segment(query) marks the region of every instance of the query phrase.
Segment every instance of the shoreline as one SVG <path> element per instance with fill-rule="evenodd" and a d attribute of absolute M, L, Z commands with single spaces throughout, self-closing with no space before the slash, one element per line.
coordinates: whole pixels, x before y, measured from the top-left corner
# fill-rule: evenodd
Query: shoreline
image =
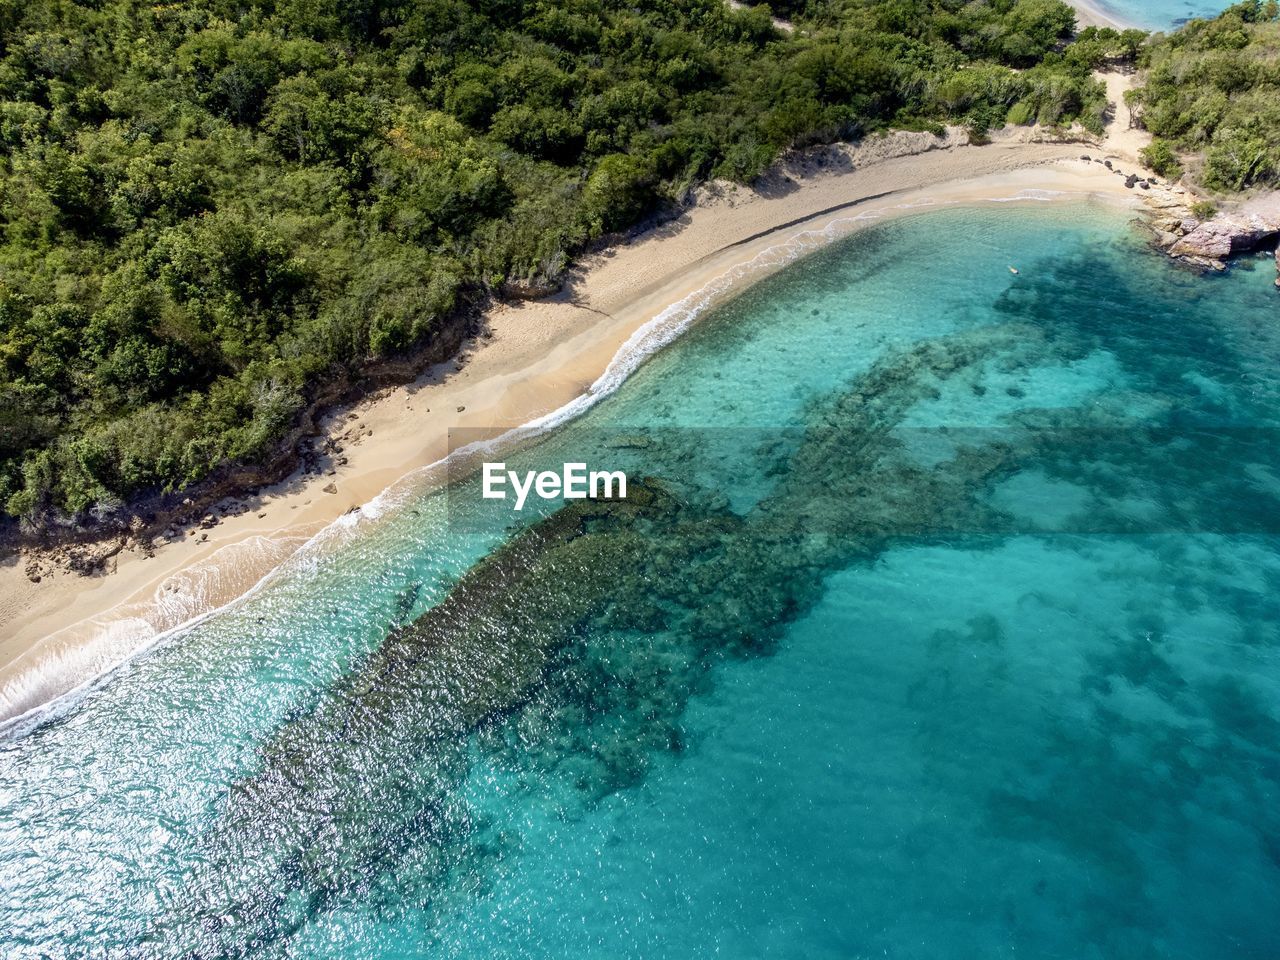
<path fill-rule="evenodd" d="M 1008 137 L 987 147 L 966 146 L 954 132 L 937 145 L 929 134 L 904 134 L 808 153 L 783 164 L 751 189 L 712 184 L 683 216 L 620 247 L 585 259 L 564 291 L 544 300 L 504 305 L 490 312 L 486 334 L 466 344 L 460 359 L 432 368 L 412 383 L 325 418 L 322 428 L 347 461 L 316 477 L 297 476 L 251 496 L 253 508 L 145 554 L 136 548 L 120 553 L 113 572 L 91 577 L 60 573 L 36 585 L 24 579 L 20 558 L 0 569 L 6 599 L 0 612 L 0 726 L 91 684 L 160 640 L 244 596 L 318 535 L 352 512 L 352 523 L 377 517 L 379 499 L 404 486 L 420 493 L 426 473 L 447 454 L 449 427 L 483 428 L 496 435 L 600 397 L 610 375 L 619 383 L 641 360 L 680 332 L 679 311 L 693 316 L 804 253 L 862 225 L 936 206 L 974 205 L 994 200 L 1104 197 L 1137 201 L 1108 170 L 1079 160 L 1080 144 L 1023 142 Z"/>
<path fill-rule="evenodd" d="M 1092 26 L 1101 27 L 1109 27 L 1121 31 L 1128 29 L 1148 29 L 1137 24 L 1125 21 L 1096 0 L 1069 0 L 1069 5 L 1077 12 L 1077 26 L 1082 29 Z"/>

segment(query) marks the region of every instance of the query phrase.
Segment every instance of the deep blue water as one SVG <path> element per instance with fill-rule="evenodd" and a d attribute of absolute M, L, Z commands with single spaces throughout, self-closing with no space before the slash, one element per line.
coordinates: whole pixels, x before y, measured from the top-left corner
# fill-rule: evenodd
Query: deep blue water
<path fill-rule="evenodd" d="M 1273 436 L 1280 423 L 1280 309 L 1267 260 L 1241 264 L 1224 278 L 1196 278 L 1148 251 L 1121 212 L 1062 204 L 933 212 L 871 228 L 793 265 L 708 316 L 586 416 L 507 459 L 522 466 L 581 459 L 630 472 L 633 504 L 517 518 L 465 480 L 445 495 L 421 496 L 139 661 L 68 715 L 0 749 L 0 949 L 7 957 L 528 957 L 1273 958 L 1280 954 L 1280 481 Z"/>

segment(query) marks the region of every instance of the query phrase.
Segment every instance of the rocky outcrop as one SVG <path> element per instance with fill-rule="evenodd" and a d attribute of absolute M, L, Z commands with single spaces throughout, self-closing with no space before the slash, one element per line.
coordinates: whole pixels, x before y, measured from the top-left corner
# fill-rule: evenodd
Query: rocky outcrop
<path fill-rule="evenodd" d="M 1226 269 L 1227 261 L 1238 255 L 1268 249 L 1280 236 L 1280 192 L 1257 196 L 1228 212 L 1219 213 L 1206 220 L 1198 219 L 1190 210 L 1197 197 L 1183 186 L 1162 181 L 1148 172 L 1127 173 L 1118 166 L 1114 158 L 1093 158 L 1085 154 L 1080 160 L 1099 164 L 1124 179 L 1126 188 L 1144 190 L 1143 200 L 1152 214 L 1148 223 L 1156 245 L 1172 257 L 1199 269 L 1219 271 Z M 1280 274 L 1280 250 L 1276 262 Z"/>
<path fill-rule="evenodd" d="M 1256 250 L 1260 246 L 1280 235 L 1280 218 L 1266 217 L 1259 214 L 1247 215 L 1219 215 L 1208 221 L 1198 224 L 1173 243 L 1169 250 L 1170 255 L 1195 260 L 1225 261 L 1232 256 Z"/>
<path fill-rule="evenodd" d="M 1157 245 L 1172 257 L 1197 268 L 1218 271 L 1225 270 L 1228 260 L 1242 254 L 1268 249 L 1280 236 L 1280 203 L 1273 203 L 1269 197 L 1232 212 L 1220 213 L 1207 220 L 1201 220 L 1192 215 L 1183 198 L 1164 192 L 1164 196 L 1150 195 L 1144 198 L 1154 214 L 1149 223 Z M 1277 253 L 1277 270 L 1280 274 L 1280 253 Z"/>

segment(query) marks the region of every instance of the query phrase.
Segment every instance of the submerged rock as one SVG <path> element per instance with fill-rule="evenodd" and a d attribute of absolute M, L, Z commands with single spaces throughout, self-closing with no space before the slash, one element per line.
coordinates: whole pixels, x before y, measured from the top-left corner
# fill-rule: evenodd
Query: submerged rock
<path fill-rule="evenodd" d="M 705 496 L 649 477 L 631 483 L 627 500 L 573 502 L 521 531 L 466 572 L 442 600 L 410 622 L 417 594 L 397 604 L 394 627 L 378 647 L 282 722 L 261 747 L 257 769 L 233 785 L 208 837 L 207 855 L 187 880 L 167 930 L 192 959 L 250 955 L 288 940 L 308 919 L 395 877 L 398 863 L 409 861 L 428 893 L 457 870 L 479 870 L 493 851 L 475 843 L 475 824 L 457 799 L 476 737 L 517 764 L 567 765 L 586 803 L 639 781 L 655 752 L 681 749 L 683 707 L 719 661 L 768 653 L 785 624 L 807 613 L 821 596 L 826 573 L 871 559 L 897 538 L 953 530 L 993 530 L 1002 524 L 978 496 L 992 477 L 1008 469 L 1011 450 L 988 432 L 947 437 L 948 469 L 939 471 L 913 451 L 913 432 L 897 430 L 910 411 L 949 378 L 973 379 L 997 346 L 1029 365 L 1055 346 L 1030 329 L 1013 332 L 983 329 L 895 354 L 860 377 L 842 394 L 821 404 L 797 445 L 780 445 L 775 492 L 741 515 L 721 495 Z"/>
<path fill-rule="evenodd" d="M 766 452 L 774 487 L 755 504 L 735 513 L 722 493 L 686 480 L 700 469 L 681 440 L 646 439 L 646 465 L 678 475 L 666 482 L 648 477 L 632 482 L 627 500 L 573 502 L 518 532 L 462 575 L 443 598 L 415 618 L 421 585 L 412 585 L 395 604 L 395 625 L 376 648 L 284 718 L 263 745 L 253 770 L 233 785 L 210 824 L 206 852 L 183 883 L 163 932 L 190 959 L 279 955 L 306 921 L 353 898 L 376 903 L 382 889 L 399 909 L 410 896 L 399 884 L 404 863 L 416 886 L 410 897 L 426 908 L 461 876 L 477 884 L 505 850 L 481 828 L 464 795 L 473 766 L 541 783 L 555 776 L 590 803 L 641 780 L 654 754 L 685 749 L 682 712 L 721 661 L 768 653 L 786 624 L 812 611 L 830 574 L 874 559 L 902 538 L 1018 533 L 1029 521 L 1005 514 L 989 498 L 994 485 L 1033 464 L 1070 465 L 1132 455 L 1133 429 L 1116 429 L 1104 410 L 1096 422 L 1060 424 L 1038 407 L 1005 428 L 921 428 L 913 418 L 950 381 L 954 390 L 976 387 L 996 359 L 1001 378 L 1074 361 L 1092 352 L 1092 343 L 1046 323 L 1066 295 L 1084 296 L 1068 263 L 1034 283 L 1010 285 L 995 308 L 1024 322 L 997 327 L 981 326 L 895 352 L 807 411 L 803 432 Z M 1080 522 L 1106 532 L 1129 518 L 1094 514 Z"/>

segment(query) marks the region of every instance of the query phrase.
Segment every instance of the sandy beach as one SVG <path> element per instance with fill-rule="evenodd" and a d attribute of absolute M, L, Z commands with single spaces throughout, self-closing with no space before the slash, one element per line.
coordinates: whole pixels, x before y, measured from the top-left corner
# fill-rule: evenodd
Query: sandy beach
<path fill-rule="evenodd" d="M 1101 197 L 1137 203 L 1119 176 L 1079 155 L 1099 151 L 1077 143 L 1048 143 L 1027 128 L 987 146 L 969 146 L 958 128 L 941 139 L 925 133 L 899 134 L 794 157 L 750 189 L 719 184 L 703 189 L 695 205 L 680 217 L 621 246 L 581 260 L 564 291 L 546 300 L 501 305 L 486 317 L 485 331 L 455 361 L 430 369 L 412 383 L 331 415 L 322 426 L 341 453 L 318 475 L 299 475 L 241 500 L 243 512 L 222 514 L 211 528 L 182 531 L 147 554 L 134 546 L 123 551 L 99 574 L 88 578 L 58 570 L 33 583 L 25 576 L 24 557 L 10 558 L 0 569 L 0 723 L 80 687 L 155 642 L 158 637 L 235 600 L 325 527 L 366 504 L 389 486 L 446 456 L 450 428 L 479 428 L 496 434 L 557 410 L 588 392 L 631 336 L 674 304 L 713 301 L 795 257 L 796 244 L 815 244 L 868 223 L 939 205 L 974 204 L 1018 198 L 1035 203 Z"/>
<path fill-rule="evenodd" d="M 1119 30 L 1127 29 L 1135 25 L 1126 22 L 1112 14 L 1100 4 L 1087 0 L 1071 0 L 1070 5 L 1076 10 L 1078 26 L 1082 28 L 1091 26 L 1104 27 L 1109 27 Z"/>

